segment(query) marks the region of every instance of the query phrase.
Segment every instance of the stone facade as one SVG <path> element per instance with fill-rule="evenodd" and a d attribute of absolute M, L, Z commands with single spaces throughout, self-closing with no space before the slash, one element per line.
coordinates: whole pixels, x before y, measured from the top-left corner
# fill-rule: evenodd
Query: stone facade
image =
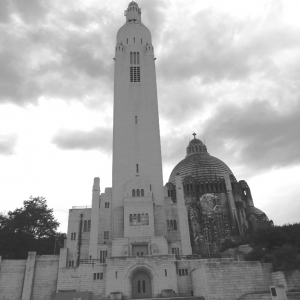
<path fill-rule="evenodd" d="M 177 172 L 171 176 L 173 181 L 163 187 L 154 51 L 150 31 L 141 23 L 141 10 L 136 3 L 132 1 L 125 12 L 126 22 L 117 33 L 115 52 L 114 120 L 113 143 L 113 187 L 105 189 L 104 193 L 100 193 L 100 179 L 96 177 L 93 184 L 91 207 L 73 207 L 69 211 L 67 241 L 59 256 L 38 256 L 33 252 L 29 253 L 27 261 L 2 261 L 0 275 L 0 300 L 17 300 L 122 299 L 183 296 L 201 299 L 233 299 L 246 293 L 266 291 L 272 282 L 270 265 L 257 263 L 235 262 L 231 259 L 205 260 L 196 255 L 193 246 L 196 237 L 201 239 L 201 228 L 192 227 L 199 236 L 191 235 L 191 211 L 187 210 L 186 194 L 189 188 L 193 191 L 198 188 Z M 223 176 L 218 187 L 224 190 L 219 204 L 223 206 L 229 219 L 229 231 L 233 233 L 233 228 L 242 235 L 247 216 L 241 214 L 241 194 L 237 196 L 232 179 L 232 171 L 222 163 L 217 171 Z M 227 234 L 226 221 L 217 210 L 219 228 L 225 227 L 222 234 Z M 195 150 L 205 152 L 206 146 L 188 149 L 188 157 Z M 249 195 L 245 202 L 253 206 Z M 205 182 L 205 188 L 212 185 Z M 197 146 L 194 141 L 192 147 Z"/>

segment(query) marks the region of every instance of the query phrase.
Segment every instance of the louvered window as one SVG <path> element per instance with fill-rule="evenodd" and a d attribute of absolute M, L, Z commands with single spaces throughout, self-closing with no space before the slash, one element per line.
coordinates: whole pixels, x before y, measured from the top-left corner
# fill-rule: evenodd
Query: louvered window
<path fill-rule="evenodd" d="M 140 59 L 139 52 L 130 52 L 130 82 L 140 82 Z"/>

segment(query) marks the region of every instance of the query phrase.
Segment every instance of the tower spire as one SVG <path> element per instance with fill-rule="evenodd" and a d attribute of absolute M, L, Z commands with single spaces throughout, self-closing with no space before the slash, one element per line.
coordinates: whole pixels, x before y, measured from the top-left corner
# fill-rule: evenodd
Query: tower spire
<path fill-rule="evenodd" d="M 139 8 L 137 3 L 133 1 L 131 1 L 128 6 L 127 10 L 125 10 L 124 14 L 126 17 L 126 23 L 130 23 L 128 24 L 135 23 L 141 23 L 141 9 Z"/>

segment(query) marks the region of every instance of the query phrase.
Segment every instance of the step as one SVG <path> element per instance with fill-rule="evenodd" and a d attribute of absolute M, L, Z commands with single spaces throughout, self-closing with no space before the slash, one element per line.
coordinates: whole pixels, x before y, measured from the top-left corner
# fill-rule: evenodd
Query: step
<path fill-rule="evenodd" d="M 148 298 L 132 299 L 133 300 L 205 300 L 205 298 L 204 297 L 188 296 L 186 297 L 171 297 L 157 298 L 159 297 L 153 298 Z"/>
<path fill-rule="evenodd" d="M 272 300 L 272 295 L 271 297 L 270 293 L 265 293 L 261 294 L 249 294 L 245 295 L 238 299 L 241 300 Z"/>

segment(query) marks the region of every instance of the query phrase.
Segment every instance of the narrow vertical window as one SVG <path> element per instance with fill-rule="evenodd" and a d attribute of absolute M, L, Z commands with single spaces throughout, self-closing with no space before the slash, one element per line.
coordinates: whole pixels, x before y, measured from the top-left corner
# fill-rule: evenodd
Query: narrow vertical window
<path fill-rule="evenodd" d="M 135 36 L 134 38 L 134 44 L 135 42 Z"/>
<path fill-rule="evenodd" d="M 138 51 L 137 53 L 137 64 L 139 65 L 140 64 L 139 53 Z"/>
<path fill-rule="evenodd" d="M 92 274 L 94 275 L 93 279 L 96 280 L 96 273 Z"/>
<path fill-rule="evenodd" d="M 138 214 L 138 225 L 141 225 L 141 216 L 142 215 Z"/>
<path fill-rule="evenodd" d="M 177 223 L 175 219 L 173 225 L 174 226 L 174 230 L 177 230 Z"/>
<path fill-rule="evenodd" d="M 119 277 L 118 276 L 118 272 L 116 270 L 115 274 L 115 278 Z"/>
<path fill-rule="evenodd" d="M 145 280 L 143 280 L 143 293 L 146 293 L 146 289 Z"/>
<path fill-rule="evenodd" d="M 128 43 L 128 37 L 127 39 L 127 45 Z"/>
<path fill-rule="evenodd" d="M 141 45 L 142 43 L 142 37 L 141 39 Z"/>
<path fill-rule="evenodd" d="M 87 221 L 85 219 L 84 224 L 84 226 L 83 231 L 87 231 Z"/>
<path fill-rule="evenodd" d="M 88 230 L 86 231 L 90 231 L 91 227 L 91 220 L 88 220 Z"/>
<path fill-rule="evenodd" d="M 144 189 L 141 189 L 141 197 L 144 197 Z"/>
<path fill-rule="evenodd" d="M 141 190 L 137 189 L 137 197 L 140 197 L 140 191 Z"/>
<path fill-rule="evenodd" d="M 133 189 L 132 192 L 132 197 L 135 197 L 135 189 Z"/>
<path fill-rule="evenodd" d="M 168 219 L 167 222 L 167 230 L 170 231 L 170 223 Z M 173 248 L 172 249 L 173 251 Z"/>
<path fill-rule="evenodd" d="M 141 224 L 144 225 L 145 225 L 145 217 L 143 213 L 141 216 Z"/>
<path fill-rule="evenodd" d="M 173 228 L 173 220 L 170 220 L 170 229 L 172 232 Z"/>
<path fill-rule="evenodd" d="M 133 216 L 133 225 L 136 226 L 137 224 L 137 216 L 135 213 Z"/>
<path fill-rule="evenodd" d="M 167 276 L 167 269 L 165 269 L 165 276 Z"/>
<path fill-rule="evenodd" d="M 139 173 L 139 166 L 140 165 L 136 164 L 136 172 Z"/>
<path fill-rule="evenodd" d="M 135 124 L 137 124 L 137 116 L 135 116 Z"/>
<path fill-rule="evenodd" d="M 129 216 L 129 225 L 132 226 L 133 224 L 133 218 L 131 213 Z"/>
<path fill-rule="evenodd" d="M 97 273 L 97 279 L 100 279 L 100 273 Z"/>
<path fill-rule="evenodd" d="M 133 61 L 134 66 L 136 63 L 136 52 L 134 52 L 133 55 L 134 60 Z"/>
<path fill-rule="evenodd" d="M 133 54 L 134 53 L 130 52 L 130 64 L 133 64 Z"/>
<path fill-rule="evenodd" d="M 146 225 L 149 225 L 149 217 L 147 212 L 145 215 L 145 221 Z"/>

